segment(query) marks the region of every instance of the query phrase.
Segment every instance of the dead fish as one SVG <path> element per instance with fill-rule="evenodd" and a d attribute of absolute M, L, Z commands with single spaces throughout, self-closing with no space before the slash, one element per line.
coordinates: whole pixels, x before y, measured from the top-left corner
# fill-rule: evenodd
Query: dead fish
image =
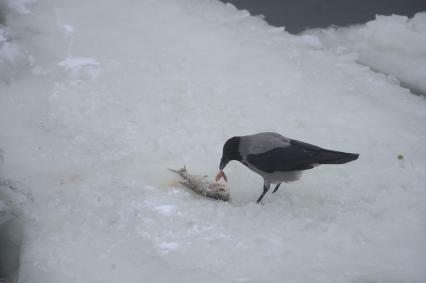
<path fill-rule="evenodd" d="M 192 175 L 187 172 L 186 166 L 178 170 L 168 169 L 171 171 L 179 175 L 183 178 L 183 181 L 179 183 L 190 189 L 195 192 L 204 196 L 218 200 L 229 201 L 230 199 L 230 193 L 224 184 L 219 183 L 211 180 L 209 180 L 207 176 Z"/>

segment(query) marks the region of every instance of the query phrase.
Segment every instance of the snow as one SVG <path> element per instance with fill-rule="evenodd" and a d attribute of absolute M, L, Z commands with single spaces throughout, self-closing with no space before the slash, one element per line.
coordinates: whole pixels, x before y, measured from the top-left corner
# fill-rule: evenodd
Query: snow
<path fill-rule="evenodd" d="M 98 62 L 93 58 L 87 58 L 77 57 L 75 58 L 67 58 L 59 63 L 60 64 L 57 65 L 62 66 L 68 69 L 80 69 L 81 67 L 88 66 L 97 66 L 98 64 Z"/>
<path fill-rule="evenodd" d="M 100 64 L 94 58 L 74 57 L 69 57 L 64 60 L 58 63 L 58 65 L 64 68 L 69 74 L 72 79 L 84 79 L 84 77 L 93 78 L 98 76 L 99 70 L 98 65 Z"/>
<path fill-rule="evenodd" d="M 23 68 L 28 65 L 29 62 L 25 52 L 22 47 L 21 47 L 11 39 L 10 32 L 5 28 L 0 25 L 0 82 L 5 82 L 9 81 Z"/>
<path fill-rule="evenodd" d="M 0 227 L 6 222 L 9 220 L 10 220 L 10 216 L 11 210 L 4 202 L 0 200 Z"/>
<path fill-rule="evenodd" d="M 170 216 L 174 213 L 175 209 L 176 211 L 175 206 L 171 205 L 161 205 L 155 208 L 155 210 L 159 213 L 165 216 Z"/>
<path fill-rule="evenodd" d="M 374 70 L 388 74 L 396 78 L 400 81 L 402 86 L 410 88 L 415 93 L 426 95 L 426 12 L 420 12 L 410 19 L 405 16 L 394 15 L 390 16 L 377 16 L 375 20 L 362 25 L 338 28 L 334 27 L 327 29 L 317 29 L 306 31 L 305 35 L 313 35 L 317 36 L 324 47 L 339 55 L 346 54 L 356 54 L 355 59 L 360 63 L 370 67 Z"/>
<path fill-rule="evenodd" d="M 2 2 L 0 2 L 0 4 L 4 4 L 2 3 L 5 2 L 10 10 L 16 13 L 21 14 L 29 14 L 30 12 L 29 5 L 37 1 L 35 0 L 2 0 Z"/>
<path fill-rule="evenodd" d="M 15 71 L 6 73 L 0 85 L 0 143 L 3 159 L 0 169 L 0 180 L 10 180 L 19 191 L 3 185 L 0 191 L 12 201 L 24 218 L 25 234 L 21 257 L 20 282 L 296 282 L 421 282 L 426 280 L 426 196 L 424 192 L 426 176 L 426 149 L 425 98 L 413 95 L 393 79 L 354 62 L 352 53 L 337 54 L 324 49 L 323 43 L 311 35 L 295 36 L 268 25 L 261 19 L 218 1 L 173 0 L 157 1 L 61 1 L 38 1 L 27 7 L 30 13 L 8 17 L 8 41 L 20 55 L 9 62 Z M 217 172 L 223 143 L 228 137 L 270 130 L 330 149 L 361 153 L 359 160 L 342 166 L 321 166 L 305 173 L 300 181 L 281 187 L 277 193 L 266 195 L 261 206 L 254 202 L 261 193 L 262 179 L 239 164 L 231 162 L 226 169 L 233 202 L 229 203 L 206 199 L 178 186 L 176 177 L 166 169 L 186 166 L 191 173 L 212 176 Z M 421 18 L 416 18 L 417 27 L 425 23 Z M 2 60 L 0 70 L 7 70 Z"/>

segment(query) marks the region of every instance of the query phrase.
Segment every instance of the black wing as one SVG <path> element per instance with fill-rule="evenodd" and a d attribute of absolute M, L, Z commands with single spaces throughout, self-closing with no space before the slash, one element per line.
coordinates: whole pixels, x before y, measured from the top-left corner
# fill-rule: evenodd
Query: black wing
<path fill-rule="evenodd" d="M 290 146 L 277 148 L 271 150 L 260 154 L 249 154 L 247 157 L 247 161 L 254 166 L 263 171 L 269 173 L 277 171 L 285 171 L 304 170 L 313 168 L 315 164 L 327 163 L 332 164 L 342 163 L 343 158 L 346 158 L 347 153 L 327 150 L 317 146 L 291 139 Z"/>

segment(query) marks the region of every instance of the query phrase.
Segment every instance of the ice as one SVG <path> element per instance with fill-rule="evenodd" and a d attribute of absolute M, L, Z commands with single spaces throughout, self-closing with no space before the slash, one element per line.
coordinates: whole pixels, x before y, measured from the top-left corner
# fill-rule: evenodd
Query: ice
<path fill-rule="evenodd" d="M 88 78 L 93 79 L 99 75 L 99 69 L 98 67 L 99 63 L 94 58 L 76 57 L 69 57 L 64 60 L 58 63 L 58 65 L 64 68 L 70 75 L 72 79 L 81 79 Z"/>
<path fill-rule="evenodd" d="M 175 207 L 172 205 L 162 205 L 157 207 L 156 206 L 156 211 L 161 214 L 167 216 L 171 216 L 175 211 Z"/>
<path fill-rule="evenodd" d="M 74 32 L 74 28 L 72 26 L 65 24 L 63 26 L 64 29 L 67 34 L 72 34 Z"/>
<path fill-rule="evenodd" d="M 36 2 L 36 0 L 1 0 L 4 1 L 5 1 L 10 9 L 15 12 L 21 14 L 26 14 L 30 13 L 29 5 L 32 3 Z M 0 3 L 1 5 L 2 3 L 0 1 Z"/>
<path fill-rule="evenodd" d="M 58 63 L 59 66 L 62 66 L 68 69 L 79 69 L 85 66 L 96 66 L 100 64 L 93 58 L 75 57 L 73 58 L 67 58 L 64 60 Z"/>
<path fill-rule="evenodd" d="M 7 221 L 10 220 L 10 213 L 11 213 L 10 209 L 4 202 L 0 200 L 0 226 Z"/>
<path fill-rule="evenodd" d="M 316 35 L 320 40 L 324 47 L 330 49 L 337 54 L 356 53 L 358 62 L 370 67 L 374 70 L 389 74 L 395 77 L 400 81 L 402 86 L 410 88 L 415 93 L 426 95 L 426 12 L 420 12 L 410 19 L 405 16 L 391 15 L 393 16 L 376 16 L 376 19 L 365 24 L 349 27 L 310 30 L 305 32 L 306 35 Z"/>
<path fill-rule="evenodd" d="M 12 36 L 6 27 L 3 27 L 0 23 L 0 82 L 9 82 L 25 67 L 29 64 L 28 58 L 25 51 L 12 37 Z"/>
<path fill-rule="evenodd" d="M 158 243 L 158 247 L 162 250 L 163 253 L 169 253 L 171 251 L 178 249 L 178 243 L 174 242 L 163 242 L 159 244 Z"/>
<path fill-rule="evenodd" d="M 426 150 L 425 97 L 413 95 L 395 83 L 395 79 L 354 62 L 358 50 L 331 52 L 312 35 L 295 36 L 220 1 L 189 0 L 141 1 L 57 1 L 38 1 L 27 7 L 31 13 L 8 15 L 5 38 L 21 54 L 0 65 L 3 77 L 0 86 L 0 145 L 3 162 L 0 167 L 1 192 L 22 216 L 25 231 L 19 276 L 20 283 L 117 282 L 422 282 L 426 280 L 426 193 Z M 321 166 L 305 173 L 300 181 L 282 186 L 277 193 L 266 195 L 261 206 L 254 203 L 262 189 L 262 180 L 239 163 L 231 162 L 226 169 L 232 198 L 231 203 L 210 200 L 179 186 L 177 177 L 166 169 L 186 165 L 194 174 L 214 176 L 217 172 L 223 143 L 228 137 L 269 130 L 331 149 L 360 153 L 360 160 L 340 166 Z M 425 20 L 415 16 L 416 34 L 424 30 Z M 421 39 L 411 49 L 422 60 Z"/>

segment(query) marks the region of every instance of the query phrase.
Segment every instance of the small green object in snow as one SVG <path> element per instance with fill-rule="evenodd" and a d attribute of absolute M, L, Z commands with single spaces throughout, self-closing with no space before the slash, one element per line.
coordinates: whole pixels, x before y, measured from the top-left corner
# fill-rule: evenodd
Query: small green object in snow
<path fill-rule="evenodd" d="M 400 154 L 397 156 L 398 161 L 399 160 L 403 160 L 404 158 L 404 156 Z"/>

